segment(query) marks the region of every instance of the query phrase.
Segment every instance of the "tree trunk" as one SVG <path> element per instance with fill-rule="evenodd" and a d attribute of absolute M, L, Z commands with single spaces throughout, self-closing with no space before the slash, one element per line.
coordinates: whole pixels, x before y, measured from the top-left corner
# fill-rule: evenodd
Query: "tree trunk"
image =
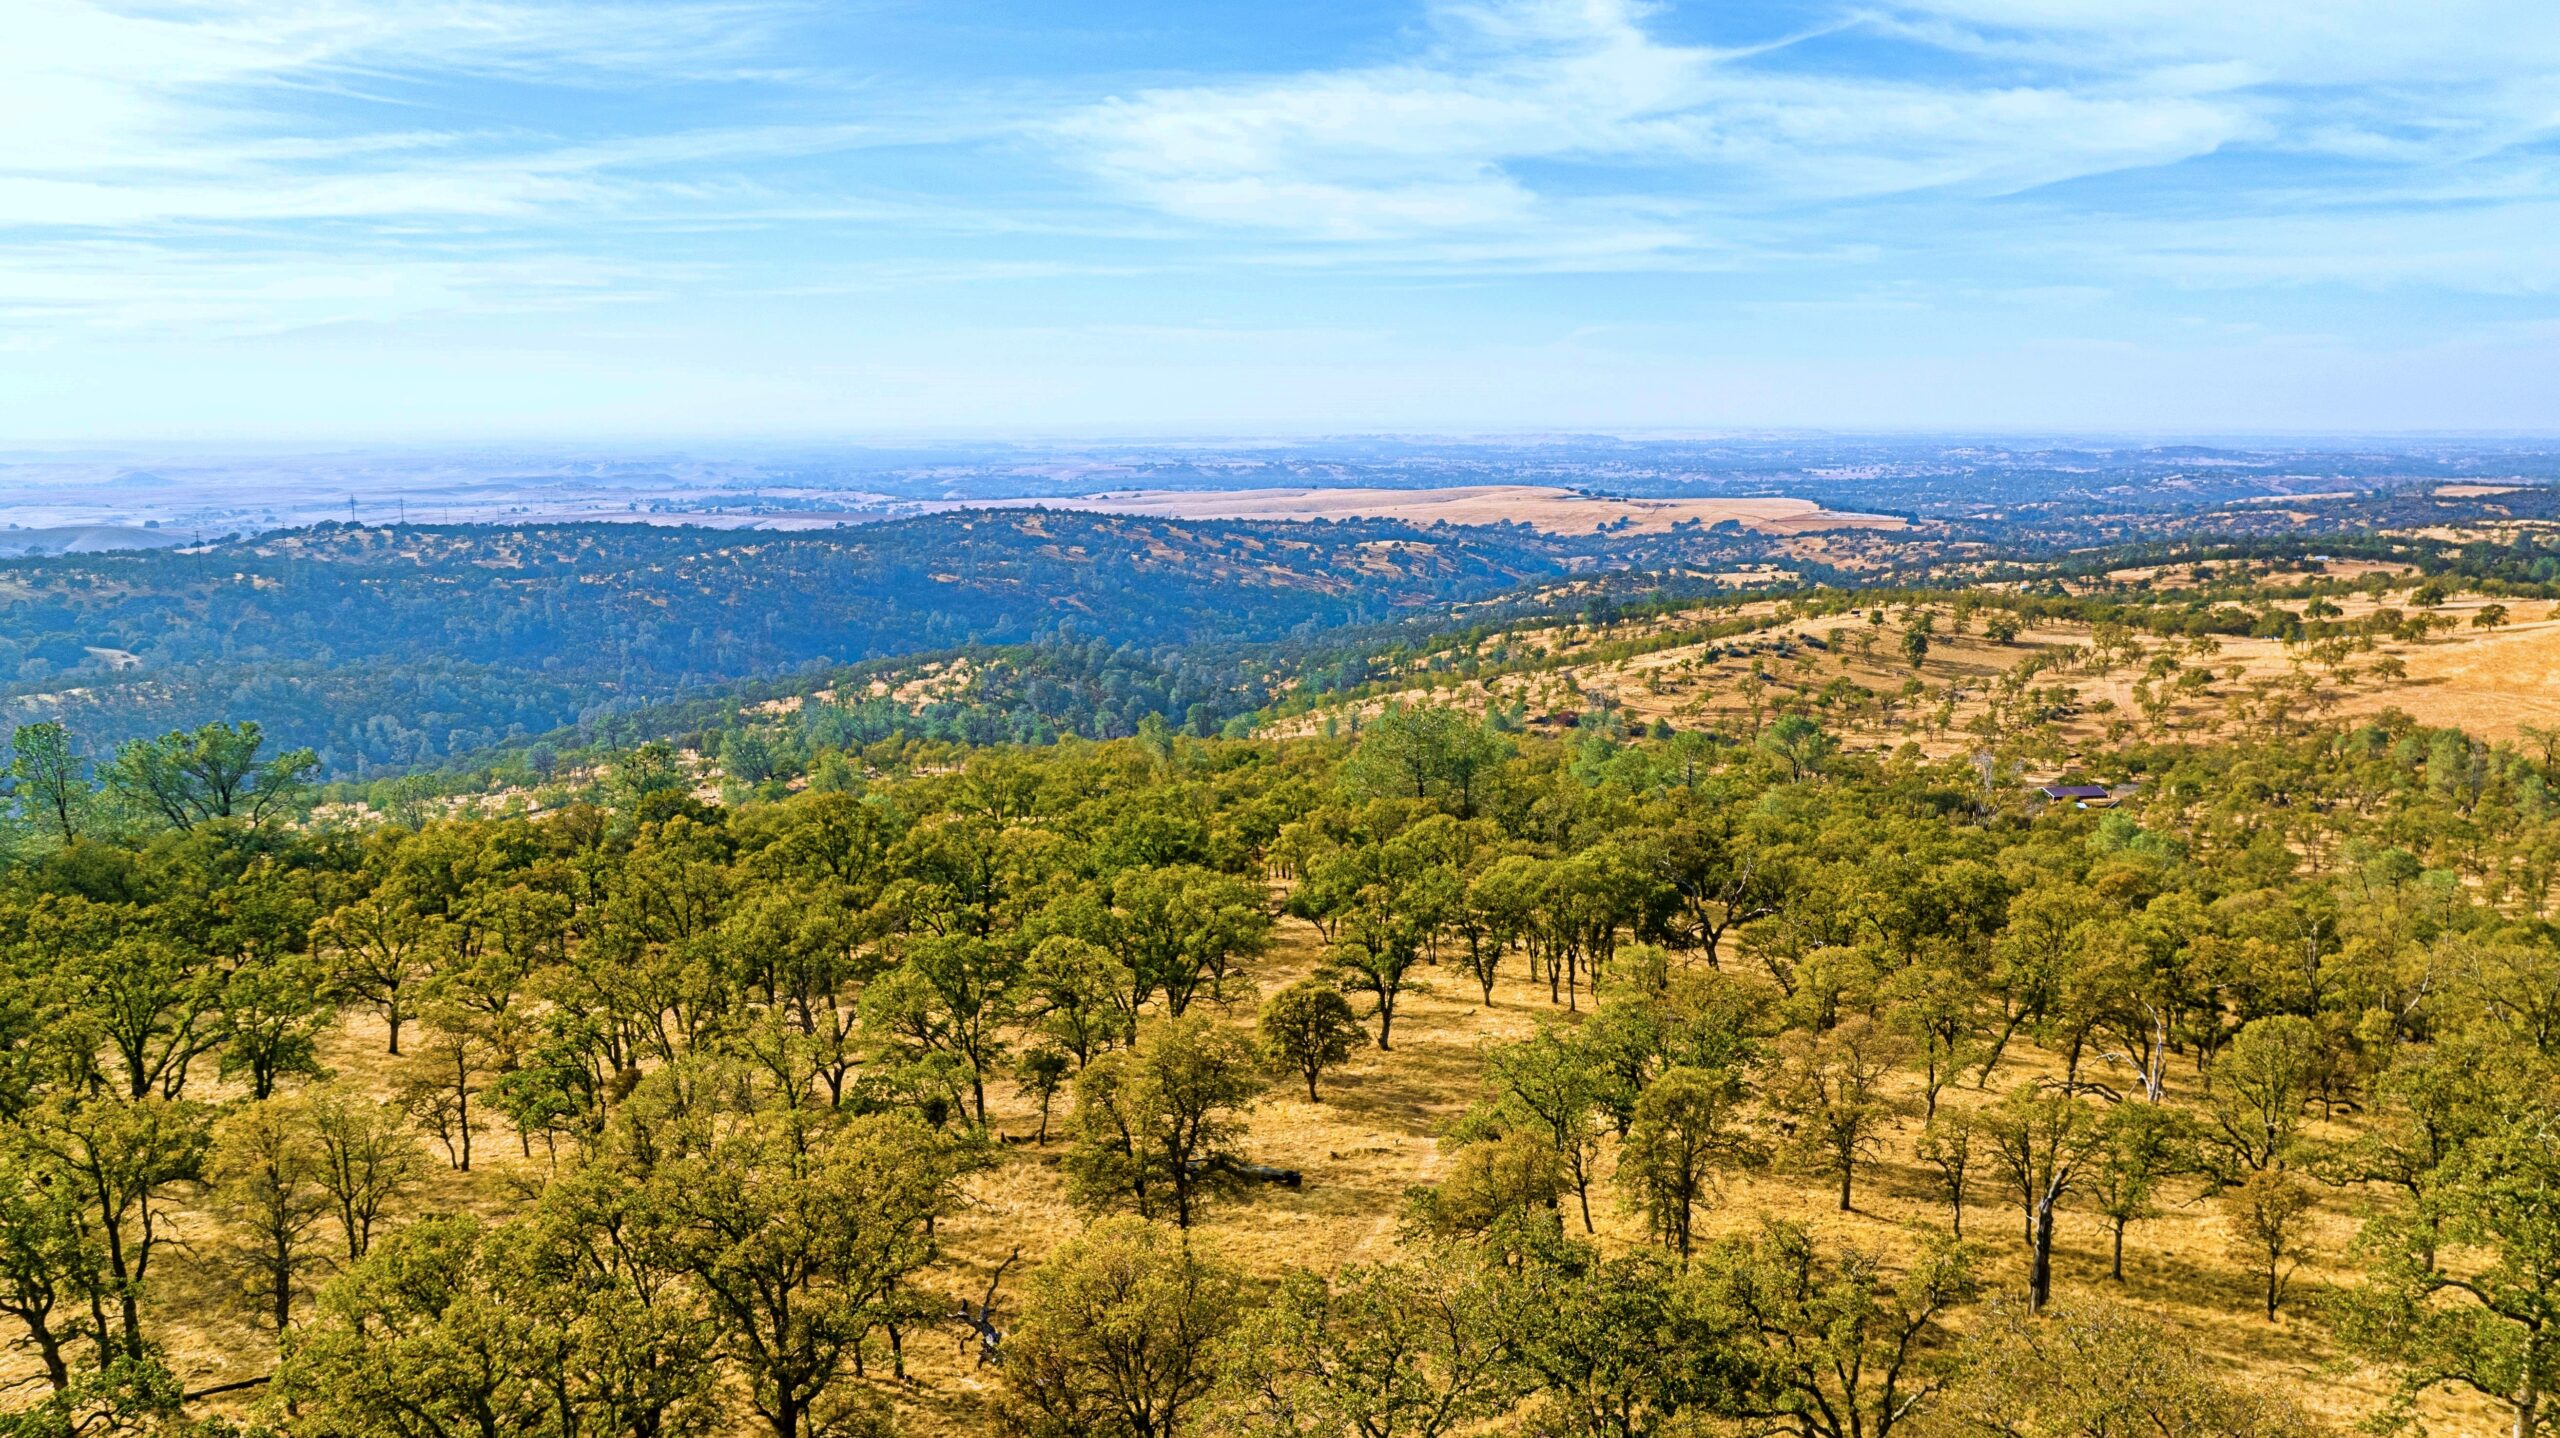
<path fill-rule="evenodd" d="M 2120 1284 L 2124 1282 L 2123 1265 L 2124 1239 L 2127 1221 L 2123 1219 L 2116 1219 L 2113 1224 L 2112 1243 L 2111 1280 Z"/>
<path fill-rule="evenodd" d="M 43 1362 L 50 1387 L 56 1394 L 67 1388 L 70 1382 L 67 1365 L 62 1353 L 60 1340 L 52 1331 L 49 1323 L 29 1320 L 22 1314 L 18 1316 L 26 1326 Z"/>
<path fill-rule="evenodd" d="M 1986 1091 L 1989 1079 L 2000 1063 L 2008 1045 L 2027 1017 L 2022 1013 L 2007 1020 L 2000 1034 L 1984 1059 L 1976 1084 L 1976 1091 Z"/>
<path fill-rule="evenodd" d="M 106 1239 L 109 1268 L 118 1298 L 125 1356 L 140 1359 L 144 1350 L 138 1310 L 138 1285 L 127 1263 L 121 1230 L 101 1179 L 95 1185 L 102 1230 Z M 103 1348 L 104 1338 L 102 1322 L 101 1343 Z"/>
<path fill-rule="evenodd" d="M 277 1249 L 275 1268 L 271 1275 L 273 1286 L 271 1294 L 272 1316 L 278 1333 L 282 1334 L 290 1324 L 292 1289 L 292 1260 L 289 1245 L 280 1242 Z"/>
<path fill-rule="evenodd" d="M 2030 1314 L 2042 1313 L 2049 1304 L 2051 1288 L 2051 1254 L 2055 1225 L 2054 1205 L 2050 1200 L 2039 1205 L 2036 1215 L 2029 1290 Z"/>
<path fill-rule="evenodd" d="M 89 1335 L 95 1347 L 98 1366 L 103 1369 L 112 1363 L 116 1353 L 111 1345 L 109 1324 L 101 1285 L 90 1285 L 88 1298 L 91 1315 Z"/>

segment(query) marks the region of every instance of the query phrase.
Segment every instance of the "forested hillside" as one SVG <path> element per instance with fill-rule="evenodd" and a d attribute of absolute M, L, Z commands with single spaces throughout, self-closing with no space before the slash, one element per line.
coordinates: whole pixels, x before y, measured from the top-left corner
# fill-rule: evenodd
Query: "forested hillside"
<path fill-rule="evenodd" d="M 2300 716 L 2408 711 L 2429 722 L 2515 740 L 2560 729 L 2560 695 L 2535 683 L 2560 635 L 2552 544 L 2532 533 L 2499 543 L 2377 537 L 2323 552 L 2305 541 L 2146 545 L 2003 567 L 2016 577 L 1967 584 L 1924 568 L 1910 581 L 1875 575 L 1863 587 L 1805 586 L 1766 570 L 1712 577 L 1626 572 L 1548 582 L 1487 602 L 1269 644 L 1146 651 L 1094 641 L 981 648 L 887 659 L 770 682 L 728 686 L 618 715 L 609 723 L 449 764 L 431 787 L 485 799 L 546 786 L 551 773 L 645 738 L 720 757 L 729 778 L 750 785 L 799 781 L 843 751 L 898 738 L 990 744 L 1129 734 L 1153 721 L 1194 735 L 1344 731 L 1388 703 L 1452 704 L 1482 713 L 1499 726 L 1719 727 L 1749 739 L 1767 725 L 1820 724 L 1830 743 L 1890 747 L 1913 741 L 1939 756 L 1986 747 L 2047 770 L 2080 762 L 2089 743 L 2114 746 L 2129 737 L 2263 732 Z"/>
<path fill-rule="evenodd" d="M 1052 638 L 1130 648 L 1168 666 L 1183 647 L 1297 637 L 1492 595 L 1582 568 L 1659 565 L 1678 555 L 1756 555 L 1765 542 L 1731 533 L 1569 540 L 1506 527 L 1416 529 L 1392 524 L 1203 524 L 1017 510 L 792 535 L 595 524 L 511 529 L 322 527 L 194 550 L 17 560 L 0 566 L 0 675 L 17 718 L 62 718 L 100 745 L 236 715 L 260 715 L 280 741 L 314 749 L 327 773 L 349 776 L 422 766 L 731 680 L 887 656 Z M 1177 720 L 1208 695 L 1206 680 L 1172 684 L 1157 711 Z M 1130 732 L 1119 714 L 1103 732 Z"/>
<path fill-rule="evenodd" d="M 2551 922 L 2560 816 L 2551 761 L 2396 720 L 2116 752 L 2140 786 L 2116 809 L 2044 804 L 2006 768 L 1699 729 L 1637 740 L 1602 722 L 1555 740 L 1502 733 L 1462 710 L 1408 707 L 1371 718 L 1356 740 L 1146 739 L 1001 749 L 881 743 L 815 793 L 711 805 L 667 751 L 633 751 L 547 816 L 349 826 L 300 818 L 306 765 L 225 728 L 126 750 L 95 786 L 46 728 L 19 733 L 17 857 L 0 876 L 0 1309 L 19 1351 L 12 1423 L 29 1432 L 155 1431 L 232 1420 L 289 1434 L 1303 1434 L 2298 1435 L 2399 1414 L 2445 1432 L 2547 1433 L 2560 1174 L 2560 947 Z"/>
<path fill-rule="evenodd" d="M 1183 522 L 1006 510 L 801 534 L 629 526 L 315 528 L 189 549 L 0 562 L 0 696 L 13 720 L 62 719 L 99 755 L 125 740 L 254 713 L 279 743 L 313 749 L 324 775 L 353 780 L 454 764 L 547 739 L 555 749 L 725 727 L 722 710 L 826 689 L 875 704 L 845 732 L 1039 742 L 1060 733 L 1125 737 L 1148 716 L 1201 733 L 1294 696 L 1332 692 L 1521 616 L 1608 616 L 1725 590 L 1793 592 L 1852 589 L 1977 586 L 1983 603 L 2021 592 L 2141 625 L 2247 629 L 2265 607 L 2244 571 L 2290 565 L 2382 566 L 2499 595 L 2542 594 L 2560 573 L 2560 554 L 2534 529 L 2163 540 L 2086 547 L 2096 531 L 2051 534 L 2013 522 L 1899 534 L 1774 538 L 1721 529 L 1558 537 L 1515 527 Z M 966 656 L 971 682 L 930 686 L 931 715 L 896 695 L 918 663 Z M 2112 579 L 2128 570 L 2165 575 L 2187 565 L 2237 576 L 2220 586 Z M 2470 521 L 2530 499 L 2504 493 L 2463 501 Z M 2409 498 L 2407 519 L 2422 522 L 2436 501 Z"/>

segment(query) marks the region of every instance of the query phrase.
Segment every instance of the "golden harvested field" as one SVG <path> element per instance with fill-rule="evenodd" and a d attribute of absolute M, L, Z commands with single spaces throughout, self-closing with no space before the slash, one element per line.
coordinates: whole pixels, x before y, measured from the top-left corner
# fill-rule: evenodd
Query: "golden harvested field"
<path fill-rule="evenodd" d="M 1548 486 L 1499 485 L 1428 489 L 1286 488 L 1225 491 L 1139 490 L 1058 498 L 987 501 L 969 506 L 993 508 L 1042 506 L 1176 519 L 1297 521 L 1365 518 L 1478 526 L 1516 521 L 1556 534 L 1589 534 L 1621 524 L 1636 532 L 1666 532 L 1684 521 L 1708 526 L 1728 519 L 1761 533 L 1792 534 L 1843 528 L 1902 530 L 1907 523 L 1899 517 L 1829 511 L 1810 501 L 1787 498 L 1649 500 L 1604 498 Z"/>
<path fill-rule="evenodd" d="M 2513 738 L 2523 726 L 2560 728 L 2560 606 L 2530 606 L 2539 618 L 2491 633 L 2465 630 L 2460 638 L 2402 651 L 2409 672 L 2406 683 L 2395 689 L 2393 703 L 2433 723 L 2458 726 L 2489 737 Z M 2526 613 L 2528 606 L 2510 606 Z"/>

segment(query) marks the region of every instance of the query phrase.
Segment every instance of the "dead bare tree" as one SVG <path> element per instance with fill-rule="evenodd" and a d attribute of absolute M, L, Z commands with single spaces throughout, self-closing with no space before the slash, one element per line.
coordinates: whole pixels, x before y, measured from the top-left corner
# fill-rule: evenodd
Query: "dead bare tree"
<path fill-rule="evenodd" d="M 964 1354 L 974 1340 L 977 1347 L 976 1366 L 983 1367 L 1002 1364 L 1001 1332 L 995 1324 L 993 1305 L 1004 1274 L 1020 1258 L 1022 1250 L 1017 1245 L 995 1269 L 980 1301 L 974 1309 L 965 1297 L 959 1299 L 955 1319 L 972 1331 L 960 1341 Z"/>

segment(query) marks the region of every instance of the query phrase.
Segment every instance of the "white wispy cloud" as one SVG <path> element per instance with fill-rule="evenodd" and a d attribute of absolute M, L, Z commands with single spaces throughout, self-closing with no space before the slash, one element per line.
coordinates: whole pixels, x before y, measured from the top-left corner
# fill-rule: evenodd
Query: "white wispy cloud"
<path fill-rule="evenodd" d="M 1487 0 L 1437 9 L 1439 39 L 1415 61 L 1230 84 L 1160 89 L 1107 101 L 1062 122 L 1055 131 L 1077 159 L 1134 200 L 1192 218 L 1339 240 L 1549 222 L 1646 203 L 1728 212 L 1947 187 L 1997 193 L 2121 167 L 2164 163 L 2208 152 L 2259 128 L 2251 109 L 2220 95 L 2121 82 L 2091 87 L 1930 84 L 1835 74 L 1799 74 L 1768 64 L 1768 49 L 1728 50 L 1660 41 L 1649 30 L 1650 8 L 1627 0 Z M 1542 190 L 1523 175 L 1533 166 L 1647 167 L 1643 180 Z"/>
<path fill-rule="evenodd" d="M 2320 5 L 2217 3 L 2212 0 L 2120 0 L 2098 5 L 2072 0 L 1876 0 L 1864 14 L 1875 23 L 1906 27 L 1937 26 L 1925 34 L 1933 43 L 2076 69 L 2094 66 L 2189 65 L 2221 68 L 2242 81 L 2366 85 L 2447 81 L 2463 84 L 2546 72 L 2560 52 L 2560 11 L 2516 0 L 2432 0 L 2420 7 L 2401 0 L 2325 0 Z"/>
<path fill-rule="evenodd" d="M 647 157 L 571 148 L 504 122 L 433 124 L 440 117 L 391 97 L 399 83 L 473 76 L 587 85 L 723 75 L 758 51 L 757 11 L 734 4 L 600 5 L 337 1 L 190 0 L 144 7 L 97 0 L 23 0 L 11 10 L 10 43 L 0 47 L 0 225 L 127 227 L 162 220 L 503 213 L 581 197 L 568 188 L 575 174 Z M 361 108 L 312 103 L 331 94 L 367 98 Z"/>
<path fill-rule="evenodd" d="M 2328 0 L 2318 6 L 2187 0 L 1803 0 L 1785 22 L 1737 40 L 1744 19 L 1706 0 L 1411 0 L 1406 31 L 1360 42 L 1359 59 L 1200 78 L 1133 41 L 1112 81 L 1056 62 L 1027 82 L 946 52 L 916 67 L 822 0 L 14 0 L 0 57 L 0 348 L 74 335 L 223 337 L 668 302 L 671 331 L 738 305 L 842 302 L 847 315 L 972 290 L 1080 314 L 1148 289 L 1243 299 L 1373 281 L 1495 287 L 1518 277 L 1655 275 L 1732 295 L 1724 315 L 2068 309 L 2074 323 L 2105 323 L 2111 295 L 2166 309 L 2203 290 L 2282 300 L 2306 286 L 2540 297 L 2560 286 L 2560 12 L 2546 0 Z M 875 8 L 928 28 L 930 0 Z"/>
<path fill-rule="evenodd" d="M 2316 5 L 2213 4 L 2176 0 L 2128 0 L 2100 5 L 2060 0 L 1888 0 L 1867 18 L 1879 30 L 1969 56 L 2030 66 L 2061 77 L 2138 76 L 2189 92 L 2244 96 L 2269 122 L 2264 141 L 2272 148 L 2408 164 L 2459 162 L 2550 137 L 2560 121 L 2560 8 L 2524 0 L 2436 0 L 2418 7 L 2392 0 L 2332 0 Z"/>
<path fill-rule="evenodd" d="M 697 286 L 707 277 L 702 269 L 537 251 L 493 249 L 387 256 L 320 248 L 224 253 L 186 245 L 120 240 L 67 240 L 0 249 L 0 341 L 39 348 L 69 318 L 84 332 L 152 339 L 214 336 L 235 339 L 352 325 L 383 325 L 440 315 L 530 316 L 656 298 Z"/>
<path fill-rule="evenodd" d="M 2560 193 L 2547 166 L 2505 163 L 2560 126 L 2560 9 L 2501 0 L 2448 0 L 2420 15 L 2393 0 L 2351 0 L 2315 7 L 2139 0 L 1884 0 L 1809 11 L 1795 36 L 1742 49 L 1665 40 L 1664 9 L 1634 0 L 1444 0 L 1432 7 L 1429 38 L 1402 62 L 1147 90 L 1093 104 L 1052 129 L 1065 155 L 1128 204 L 1239 234 L 1295 239 L 1349 263 L 1417 257 L 1462 241 L 1539 265 L 1572 256 L 1650 254 L 1672 264 L 1694 249 L 1766 250 L 1800 242 L 1827 206 L 1841 230 L 1877 222 L 1874 206 L 1913 196 L 1991 202 L 2053 185 L 2177 165 L 2227 152 L 2293 156 L 2506 183 L 2519 201 Z M 2294 173 L 2263 181 L 2223 180 L 2206 185 L 2217 211 L 2291 215 L 2293 236 L 2351 257 L 2360 247 L 2346 220 L 2310 217 L 2323 206 L 2373 205 L 2376 176 L 2311 182 Z M 1844 62 L 1821 47 L 1844 38 L 1896 46 L 1889 61 Z M 2037 223 L 2077 223 L 2046 209 Z M 2102 203 L 2086 223 L 2113 224 Z"/>
<path fill-rule="evenodd" d="M 801 11 L 797 0 L 606 0 L 19 0 L 0 54 L 0 327 L 16 338 L 71 322 L 108 330 L 246 334 L 447 312 L 502 311 L 664 296 L 673 266 L 634 259 L 609 231 L 747 223 L 804 203 L 757 183 L 760 168 L 907 135 L 857 118 L 740 123 L 734 111 L 629 107 L 633 95 L 733 88 L 774 77 L 772 25 Z"/>

